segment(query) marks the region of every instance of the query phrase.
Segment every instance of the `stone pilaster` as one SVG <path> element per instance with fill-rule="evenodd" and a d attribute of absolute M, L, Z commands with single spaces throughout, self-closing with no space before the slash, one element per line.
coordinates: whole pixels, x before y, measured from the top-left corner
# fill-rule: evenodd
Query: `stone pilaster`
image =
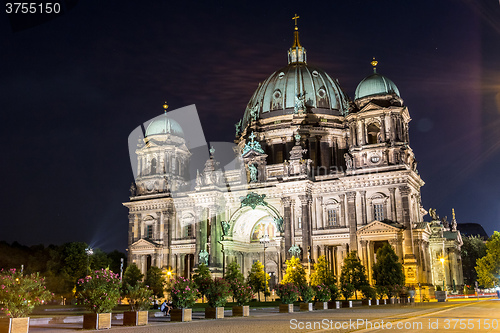
<path fill-rule="evenodd" d="M 285 231 L 284 229 L 285 245 L 285 253 L 286 259 L 290 259 L 291 257 L 290 253 L 288 251 L 292 244 L 291 219 L 291 199 L 288 197 L 284 197 L 281 199 L 284 210 L 284 225 Z"/>
<path fill-rule="evenodd" d="M 366 191 L 359 191 L 361 199 L 361 204 L 362 220 L 362 224 L 365 225 L 367 224 L 367 216 L 366 197 Z"/>
<path fill-rule="evenodd" d="M 405 185 L 406 186 L 400 186 L 399 190 L 401 194 L 402 210 L 402 223 L 405 227 L 404 234 L 404 244 L 403 242 L 404 250 L 404 255 L 405 263 L 407 262 L 416 263 L 415 258 L 413 246 L 413 232 L 411 223 L 410 218 L 410 200 L 409 195 L 411 191 L 410 187 Z"/>
<path fill-rule="evenodd" d="M 303 251 L 302 256 L 303 256 L 303 260 L 307 260 L 307 252 L 311 244 L 311 223 L 310 214 L 311 198 L 306 195 L 300 195 L 299 198 L 301 202 L 302 224 L 302 247 Z"/>
<path fill-rule="evenodd" d="M 347 209 L 348 221 L 350 241 L 349 242 L 350 251 L 357 251 L 357 236 L 356 232 L 357 230 L 356 219 L 357 221 L 356 214 L 356 192 L 347 192 Z"/>
<path fill-rule="evenodd" d="M 195 212 L 195 231 L 196 239 L 195 248 L 194 265 L 197 267 L 199 264 L 199 252 L 206 247 L 206 224 L 203 229 L 205 222 L 202 216 L 203 208 L 196 205 Z"/>
<path fill-rule="evenodd" d="M 129 222 L 128 235 L 128 247 L 136 241 L 134 233 L 135 219 L 135 214 L 129 214 L 128 217 Z"/>
<path fill-rule="evenodd" d="M 389 188 L 390 197 L 391 211 L 391 218 L 393 221 L 397 221 L 397 215 L 395 193 L 396 188 L 394 187 L 390 187 L 392 188 Z"/>

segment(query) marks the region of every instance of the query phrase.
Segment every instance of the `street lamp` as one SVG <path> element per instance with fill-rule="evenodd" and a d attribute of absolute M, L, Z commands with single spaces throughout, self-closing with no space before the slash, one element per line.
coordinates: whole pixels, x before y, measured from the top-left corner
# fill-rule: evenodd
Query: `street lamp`
<path fill-rule="evenodd" d="M 267 291 L 268 282 L 267 281 L 268 275 L 267 277 L 266 264 L 266 251 L 267 245 L 270 241 L 269 235 L 268 234 L 264 234 L 259 240 L 262 245 L 263 243 L 264 249 L 264 264 L 265 282 L 265 292 Z M 263 294 L 265 295 L 267 294 Z"/>
<path fill-rule="evenodd" d="M 265 274 L 267 274 L 266 267 L 266 254 L 265 256 L 267 245 L 270 241 L 269 235 L 265 234 L 260 239 L 260 243 L 263 244 L 264 248 L 264 270 Z"/>
<path fill-rule="evenodd" d="M 444 267 L 444 263 L 445 261 L 444 257 L 442 257 L 439 259 L 442 265 L 443 275 L 444 276 L 443 279 L 443 288 L 444 290 L 442 291 L 446 291 L 446 285 L 447 287 L 446 278 L 446 272 Z"/>
<path fill-rule="evenodd" d="M 91 274 L 89 273 L 90 269 L 90 259 L 89 259 L 92 254 L 93 254 L 93 250 L 90 246 L 86 248 L 85 251 L 87 255 L 87 275 Z"/>

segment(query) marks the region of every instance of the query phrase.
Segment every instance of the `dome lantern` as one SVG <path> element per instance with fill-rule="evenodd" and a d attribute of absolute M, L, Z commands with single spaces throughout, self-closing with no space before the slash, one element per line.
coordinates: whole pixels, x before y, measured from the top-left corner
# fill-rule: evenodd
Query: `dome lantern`
<path fill-rule="evenodd" d="M 294 42 L 292 46 L 288 51 L 288 64 L 301 63 L 306 63 L 306 52 L 305 48 L 301 46 L 299 39 L 299 33 L 297 24 L 297 20 L 300 16 L 299 17 L 296 13 L 295 16 L 291 19 L 295 20 L 294 37 Z"/>

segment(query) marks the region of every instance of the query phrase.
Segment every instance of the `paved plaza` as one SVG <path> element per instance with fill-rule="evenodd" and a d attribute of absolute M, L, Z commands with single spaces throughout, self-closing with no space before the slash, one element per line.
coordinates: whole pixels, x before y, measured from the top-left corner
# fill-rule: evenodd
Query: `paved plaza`
<path fill-rule="evenodd" d="M 173 323 L 166 317 L 151 317 L 149 325 L 145 327 L 128 327 L 122 326 L 122 320 L 113 320 L 112 328 L 106 332 L 126 333 L 193 332 L 214 333 L 271 332 L 275 333 L 286 332 L 381 332 L 385 331 L 404 332 L 500 332 L 500 300 L 492 300 L 470 301 L 463 300 L 443 303 L 429 303 L 403 306 L 399 305 L 393 305 L 324 310 L 309 312 L 297 312 L 290 314 L 279 314 L 277 308 L 251 309 L 250 317 L 244 318 L 231 318 L 231 310 L 225 312 L 226 318 L 218 320 L 205 320 L 203 312 L 194 312 L 192 322 L 184 323 Z M 82 331 L 82 323 L 55 323 L 36 319 L 30 327 L 30 333 L 43 332 L 65 333 Z"/>

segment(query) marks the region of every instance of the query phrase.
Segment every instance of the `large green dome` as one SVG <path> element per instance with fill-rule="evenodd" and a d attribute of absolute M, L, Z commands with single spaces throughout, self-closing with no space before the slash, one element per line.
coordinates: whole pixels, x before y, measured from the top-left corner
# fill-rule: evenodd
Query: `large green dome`
<path fill-rule="evenodd" d="M 162 135 L 169 134 L 181 137 L 185 137 L 183 131 L 180 125 L 174 120 L 167 117 L 166 111 L 164 114 L 154 119 L 148 126 L 146 130 L 146 137 L 154 135 Z"/>
<path fill-rule="evenodd" d="M 390 95 L 394 94 L 401 98 L 398 88 L 392 81 L 386 77 L 377 73 L 374 73 L 361 81 L 357 87 L 355 93 L 355 100 L 366 97 L 381 95 Z"/>

